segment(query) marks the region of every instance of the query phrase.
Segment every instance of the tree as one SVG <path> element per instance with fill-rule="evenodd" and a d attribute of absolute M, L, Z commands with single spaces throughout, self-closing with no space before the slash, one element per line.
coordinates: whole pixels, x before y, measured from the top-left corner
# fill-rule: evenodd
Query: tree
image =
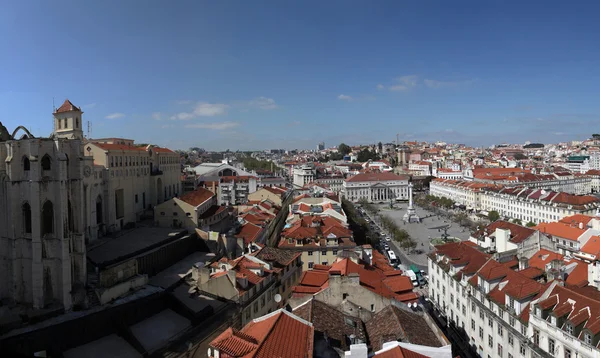
<path fill-rule="evenodd" d="M 522 225 L 522 221 L 520 219 L 516 218 L 512 220 L 513 223 L 518 225 Z"/>
<path fill-rule="evenodd" d="M 338 152 L 342 154 L 342 155 L 346 155 L 350 153 L 351 152 L 351 148 L 347 145 L 345 143 L 341 143 L 338 147 Z"/>
<path fill-rule="evenodd" d="M 524 154 L 520 153 L 515 153 L 514 156 L 515 159 L 518 160 L 522 160 L 527 159 L 527 158 Z"/>
<path fill-rule="evenodd" d="M 380 142 L 379 141 L 378 146 L 379 153 L 382 153 L 383 147 L 382 142 Z"/>
<path fill-rule="evenodd" d="M 529 221 L 526 225 L 528 227 L 533 227 L 537 225 L 533 222 Z"/>
<path fill-rule="evenodd" d="M 488 220 L 489 218 L 490 222 L 494 222 L 498 220 L 500 217 L 499 213 L 497 211 L 493 210 L 488 213 Z"/>
<path fill-rule="evenodd" d="M 357 157 L 357 161 L 360 162 L 365 162 L 369 160 L 373 160 L 377 159 L 377 157 L 376 153 L 372 152 L 365 148 L 364 148 L 358 153 Z"/>

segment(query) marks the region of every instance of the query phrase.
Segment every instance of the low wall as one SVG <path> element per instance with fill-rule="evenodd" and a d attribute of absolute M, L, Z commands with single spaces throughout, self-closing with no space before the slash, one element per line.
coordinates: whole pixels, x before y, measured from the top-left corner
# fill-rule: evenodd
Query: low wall
<path fill-rule="evenodd" d="M 112 287 L 101 289 L 96 290 L 100 303 L 103 305 L 128 293 L 132 290 L 138 289 L 148 283 L 148 275 L 138 275 L 133 277 L 126 281 L 118 283 Z"/>

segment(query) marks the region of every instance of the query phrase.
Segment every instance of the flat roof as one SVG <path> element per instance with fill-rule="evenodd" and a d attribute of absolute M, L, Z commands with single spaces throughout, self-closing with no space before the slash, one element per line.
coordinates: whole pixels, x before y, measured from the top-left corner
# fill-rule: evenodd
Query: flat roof
<path fill-rule="evenodd" d="M 77 358 L 81 357 L 92 358 L 102 358 L 106 357 L 123 358 L 139 358 L 144 357 L 137 350 L 123 339 L 115 334 L 112 334 L 88 343 L 68 350 L 62 353 L 65 358 Z"/>
<path fill-rule="evenodd" d="M 189 328 L 191 324 L 189 320 L 169 309 L 166 309 L 130 327 L 132 333 L 141 344 L 147 352 L 151 353 L 161 348 Z"/>
<path fill-rule="evenodd" d="M 193 265 L 198 262 L 206 262 L 214 258 L 216 254 L 203 252 L 194 252 L 176 263 L 155 275 L 149 280 L 149 284 L 155 286 L 167 289 L 178 283 L 181 279 L 190 274 Z"/>
<path fill-rule="evenodd" d="M 209 307 L 212 307 L 214 313 L 219 312 L 227 303 L 218 300 L 207 296 L 189 293 L 190 286 L 186 284 L 182 284 L 174 290 L 172 294 L 174 298 L 184 305 L 189 309 L 196 314 L 201 313 Z"/>
<path fill-rule="evenodd" d="M 112 238 L 102 239 L 99 243 L 94 242 L 92 248 L 88 249 L 87 256 L 94 264 L 101 266 L 106 266 L 123 261 L 167 243 L 183 237 L 187 234 L 187 230 L 178 230 L 169 228 L 149 227 L 139 227 L 128 232 L 116 238 Z"/>

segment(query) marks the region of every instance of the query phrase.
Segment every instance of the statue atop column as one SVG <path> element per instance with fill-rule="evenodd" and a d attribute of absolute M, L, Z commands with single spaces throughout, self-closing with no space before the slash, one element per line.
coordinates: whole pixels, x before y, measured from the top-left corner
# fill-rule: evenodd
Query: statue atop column
<path fill-rule="evenodd" d="M 406 222 L 420 222 L 420 219 L 416 212 L 416 211 L 413 206 L 413 185 L 411 181 L 408 185 L 409 197 L 409 204 L 407 208 L 407 212 L 404 215 L 403 220 Z"/>

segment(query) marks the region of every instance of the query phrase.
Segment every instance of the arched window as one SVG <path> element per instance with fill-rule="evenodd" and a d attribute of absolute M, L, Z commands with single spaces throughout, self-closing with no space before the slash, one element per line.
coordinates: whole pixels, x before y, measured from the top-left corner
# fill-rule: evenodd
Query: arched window
<path fill-rule="evenodd" d="M 29 171 L 30 169 L 30 161 L 28 157 L 26 156 L 24 156 L 23 159 L 23 167 L 24 171 Z"/>
<path fill-rule="evenodd" d="M 47 155 L 44 155 L 41 161 L 41 164 L 42 170 L 51 170 L 51 160 L 50 156 L 46 154 Z"/>
<path fill-rule="evenodd" d="M 70 232 L 75 232 L 75 227 L 74 223 L 73 212 L 71 202 L 72 201 L 68 200 L 68 227 Z"/>
<path fill-rule="evenodd" d="M 44 204 L 42 208 L 42 227 L 41 229 L 42 235 L 49 234 L 54 232 L 53 228 L 54 224 L 54 217 L 53 206 L 52 202 L 48 200 Z"/>
<path fill-rule="evenodd" d="M 32 221 L 31 208 L 29 204 L 25 202 L 22 206 L 23 225 L 23 229 L 25 233 L 31 233 L 32 231 Z"/>
<path fill-rule="evenodd" d="M 79 120 L 77 116 L 76 119 L 75 128 L 79 128 Z"/>
<path fill-rule="evenodd" d="M 60 119 L 58 119 L 58 129 L 62 129 L 62 120 Z"/>

